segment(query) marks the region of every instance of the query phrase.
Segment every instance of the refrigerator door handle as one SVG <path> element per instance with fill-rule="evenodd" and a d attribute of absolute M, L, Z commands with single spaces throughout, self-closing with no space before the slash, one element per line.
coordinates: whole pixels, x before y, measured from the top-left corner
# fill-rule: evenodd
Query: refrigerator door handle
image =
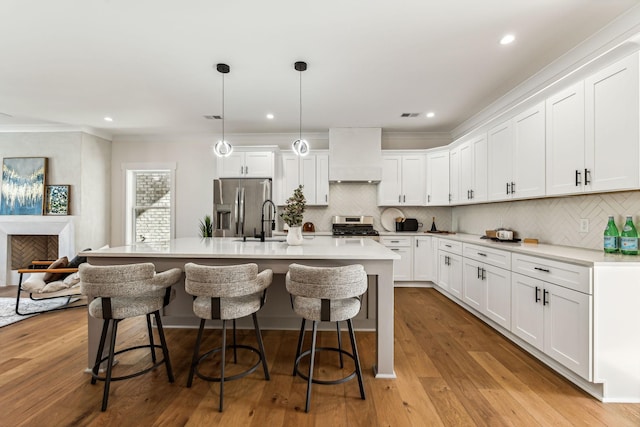
<path fill-rule="evenodd" d="M 234 205 L 234 223 L 235 233 L 237 236 L 239 229 L 239 187 L 236 188 L 236 189 Z"/>
<path fill-rule="evenodd" d="M 240 189 L 239 205 L 240 217 L 240 232 L 244 235 L 245 210 L 245 191 L 244 187 Z"/>

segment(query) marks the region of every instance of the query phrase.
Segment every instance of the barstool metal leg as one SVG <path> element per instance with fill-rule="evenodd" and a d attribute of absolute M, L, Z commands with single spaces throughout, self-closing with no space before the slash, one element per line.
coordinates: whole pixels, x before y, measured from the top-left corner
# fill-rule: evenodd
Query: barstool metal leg
<path fill-rule="evenodd" d="M 313 320 L 312 327 L 312 344 L 311 349 L 309 370 L 308 377 L 308 384 L 306 401 L 305 412 L 309 413 L 310 405 L 310 401 L 312 384 L 312 380 L 316 348 L 317 326 L 317 322 Z"/>
<path fill-rule="evenodd" d="M 301 327 L 300 331 L 299 336 L 294 363 L 293 371 L 292 375 L 295 376 L 296 374 L 296 365 L 295 361 L 297 361 L 298 357 L 299 357 L 302 350 L 302 346 L 304 338 L 305 327 L 306 323 L 306 319 L 302 317 Z"/>
<path fill-rule="evenodd" d="M 336 321 L 337 334 L 338 342 L 339 353 L 340 363 L 340 369 L 344 368 L 343 360 L 342 347 L 342 339 L 341 335 L 340 322 Z"/>
<path fill-rule="evenodd" d="M 106 340 L 108 328 L 109 328 L 109 319 L 103 319 L 103 326 L 101 334 L 101 337 L 99 345 L 96 356 L 96 360 L 94 366 L 92 370 L 93 374 L 91 381 L 91 384 L 96 384 L 97 379 L 96 377 L 99 372 L 99 367 L 103 352 Z"/>
<path fill-rule="evenodd" d="M 203 333 L 205 324 L 205 319 L 201 319 L 200 324 L 199 330 L 197 338 L 195 345 L 194 350 L 191 366 L 188 379 L 187 386 L 189 389 L 192 385 L 193 379 L 196 367 L 198 363 L 200 347 Z"/>
<path fill-rule="evenodd" d="M 146 314 L 146 320 L 147 324 L 151 355 L 153 363 L 155 364 L 156 362 L 155 346 L 153 333 L 150 314 Z"/>
<path fill-rule="evenodd" d="M 236 335 L 236 319 L 233 319 L 233 344 L 234 360 L 234 364 L 237 364 L 237 354 Z"/>
<path fill-rule="evenodd" d="M 172 383 L 174 382 L 174 377 L 170 360 L 168 348 L 165 337 L 163 327 L 160 316 L 159 311 L 155 311 L 154 314 L 156 321 L 161 342 L 162 349 L 169 382 Z M 153 354 L 155 355 L 155 349 Z M 155 356 L 154 360 L 155 363 Z"/>
<path fill-rule="evenodd" d="M 116 341 L 117 327 L 119 320 L 114 318 L 112 321 L 113 322 L 111 334 L 110 345 L 105 382 L 102 406 L 101 410 L 104 412 L 107 408 L 110 385 L 111 381 L 113 364 L 114 360 L 115 347 Z"/>
<path fill-rule="evenodd" d="M 222 412 L 223 410 L 224 380 L 225 378 L 225 364 L 226 342 L 226 320 L 222 320 L 222 336 L 221 359 L 221 365 L 220 388 L 220 392 L 219 411 Z"/>
<path fill-rule="evenodd" d="M 266 380 L 270 380 L 270 377 L 266 360 L 266 355 L 262 338 L 261 332 L 260 330 L 256 313 L 252 314 L 253 319 L 256 336 L 259 345 L 260 355 Z"/>
<path fill-rule="evenodd" d="M 352 319 L 348 319 L 347 321 L 351 343 L 354 359 L 357 377 L 358 379 L 361 397 L 364 401 L 365 397 L 365 393 L 362 376 L 361 368 L 357 348 L 354 330 L 353 331 Z"/>

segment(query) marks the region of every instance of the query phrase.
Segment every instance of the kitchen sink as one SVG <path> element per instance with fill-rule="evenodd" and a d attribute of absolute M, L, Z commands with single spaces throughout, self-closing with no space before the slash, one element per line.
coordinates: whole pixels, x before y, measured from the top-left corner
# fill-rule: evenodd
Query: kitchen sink
<path fill-rule="evenodd" d="M 251 237 L 244 239 L 237 239 L 233 240 L 236 242 L 255 243 L 261 243 L 261 240 L 258 238 L 249 238 Z M 265 242 L 286 242 L 286 239 L 280 238 L 271 237 L 267 237 L 266 239 L 265 237 Z"/>

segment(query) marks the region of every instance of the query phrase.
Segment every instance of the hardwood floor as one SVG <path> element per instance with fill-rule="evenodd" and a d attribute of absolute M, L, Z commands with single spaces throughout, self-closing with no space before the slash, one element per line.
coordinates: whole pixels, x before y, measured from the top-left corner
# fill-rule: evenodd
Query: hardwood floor
<path fill-rule="evenodd" d="M 225 412 L 218 413 L 218 384 L 195 378 L 192 388 L 185 387 L 196 330 L 170 329 L 166 330 L 176 382 L 169 384 L 163 367 L 142 376 L 113 384 L 107 412 L 100 412 L 103 384 L 91 385 L 89 376 L 83 372 L 86 362 L 86 310 L 80 309 L 40 315 L 0 329 L 0 426 L 128 425 L 145 426 L 219 425 L 224 426 L 423 426 L 430 425 L 459 426 L 488 425 L 545 426 L 549 425 L 640 426 L 640 404 L 603 404 L 573 386 L 433 289 L 417 288 L 396 288 L 395 343 L 397 380 L 375 380 L 371 367 L 375 359 L 375 333 L 356 333 L 363 366 L 367 399 L 361 401 L 356 380 L 335 386 L 314 385 L 310 414 L 304 413 L 306 383 L 291 373 L 297 338 L 296 331 L 263 331 L 271 379 L 265 382 L 261 369 L 242 379 L 225 383 Z M 147 334 L 144 318 L 123 321 L 119 334 L 119 345 L 144 340 Z M 335 355 L 321 353 L 318 358 L 319 374 L 337 377 L 340 373 Z M 147 353 L 139 352 L 119 359 L 118 370 L 133 368 L 150 360 Z M 203 349 L 219 345 L 219 331 L 207 330 Z M 318 334 L 324 345 L 335 346 L 335 332 L 323 332 Z M 255 340 L 252 331 L 239 331 L 239 340 L 253 346 Z M 345 331 L 343 341 L 348 348 L 348 337 Z M 345 371 L 353 366 L 345 361 Z M 240 354 L 240 366 L 246 359 Z"/>

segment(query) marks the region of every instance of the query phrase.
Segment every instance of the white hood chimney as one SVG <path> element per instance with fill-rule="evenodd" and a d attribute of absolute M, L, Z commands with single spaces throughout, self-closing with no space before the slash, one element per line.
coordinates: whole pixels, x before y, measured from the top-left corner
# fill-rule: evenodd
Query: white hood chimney
<path fill-rule="evenodd" d="M 379 182 L 382 176 L 381 129 L 382 128 L 331 128 L 329 132 L 330 163 L 329 180 L 333 182 Z"/>

